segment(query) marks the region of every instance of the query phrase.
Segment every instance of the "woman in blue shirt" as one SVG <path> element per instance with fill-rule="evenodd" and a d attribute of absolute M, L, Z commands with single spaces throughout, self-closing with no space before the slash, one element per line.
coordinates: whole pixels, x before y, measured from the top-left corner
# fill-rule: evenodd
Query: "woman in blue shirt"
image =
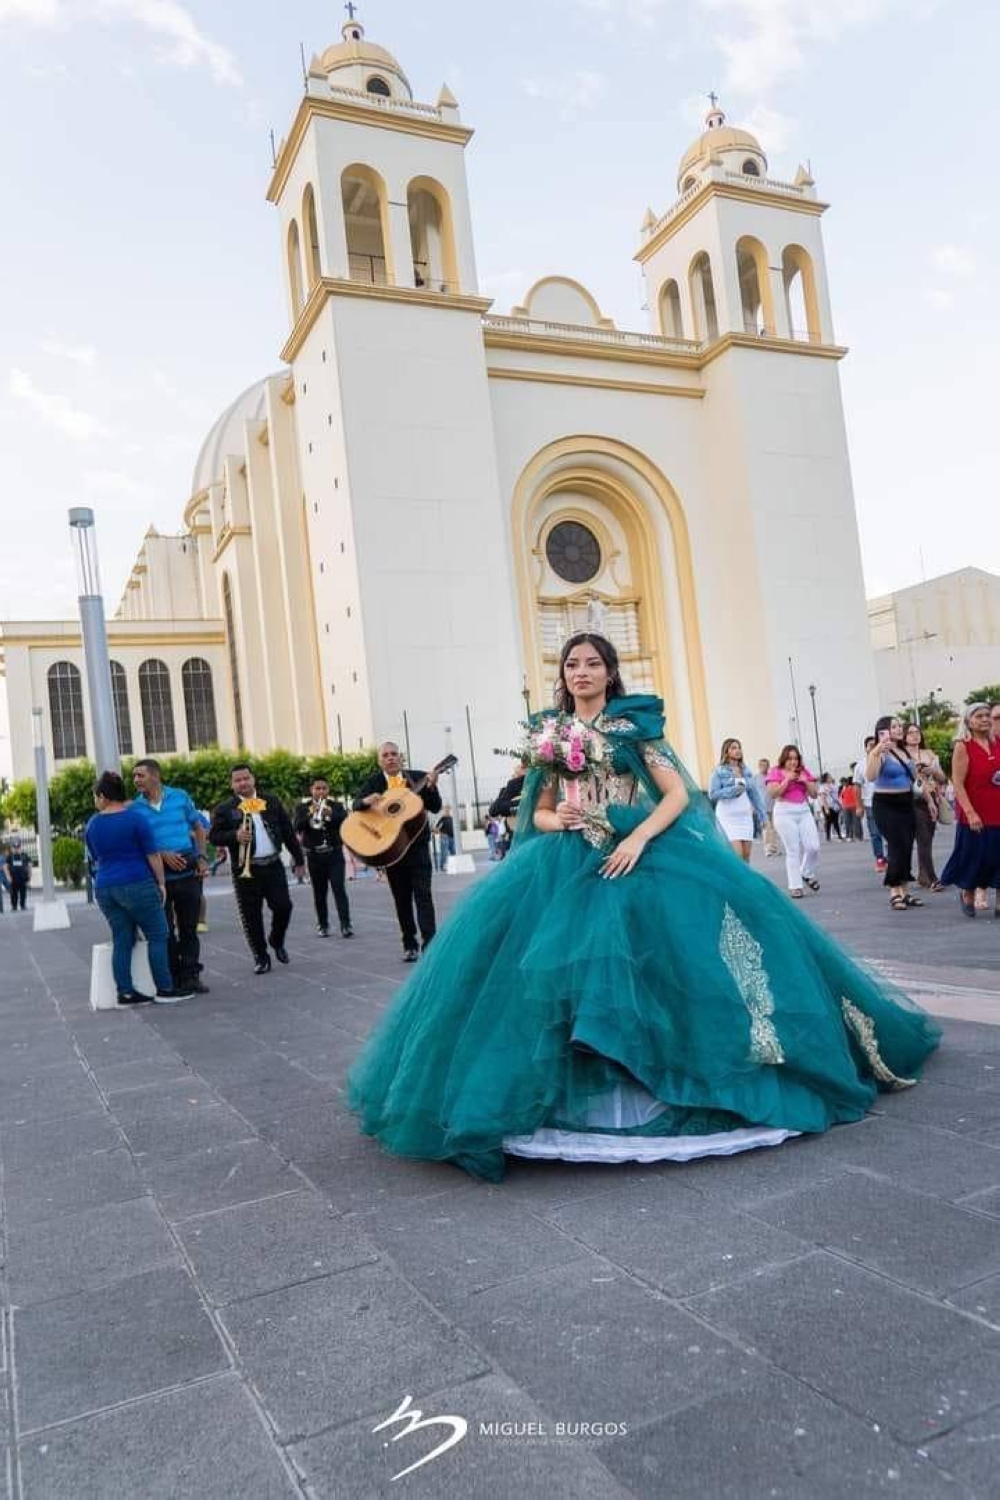
<path fill-rule="evenodd" d="M 165 891 L 162 855 L 155 852 L 155 837 L 144 812 L 127 802 L 123 780 L 117 773 L 104 772 L 95 786 L 95 803 L 98 810 L 86 827 L 86 847 L 96 866 L 95 898 L 111 929 L 113 944 L 112 964 L 119 1004 L 172 1003 L 190 996 L 173 988 L 167 952 L 168 930 L 163 907 Z M 132 985 L 131 962 L 135 928 L 139 928 L 148 942 L 150 968 L 156 985 L 156 997 L 137 992 Z"/>
<path fill-rule="evenodd" d="M 741 743 L 738 739 L 730 737 L 723 741 L 719 763 L 712 773 L 708 795 L 716 813 L 717 820 L 735 852 L 746 862 L 750 863 L 754 833 L 766 823 L 767 813 L 755 780 L 745 768 Z"/>
<path fill-rule="evenodd" d="M 908 888 L 912 878 L 912 855 L 916 833 L 913 792 L 916 768 L 906 748 L 904 727 L 899 717 L 886 715 L 880 718 L 875 725 L 875 743 L 868 753 L 866 764 L 866 778 L 874 783 L 873 816 L 886 844 L 888 860 L 883 884 L 890 889 L 890 907 L 897 912 L 924 905 L 921 899 L 910 894 Z"/>

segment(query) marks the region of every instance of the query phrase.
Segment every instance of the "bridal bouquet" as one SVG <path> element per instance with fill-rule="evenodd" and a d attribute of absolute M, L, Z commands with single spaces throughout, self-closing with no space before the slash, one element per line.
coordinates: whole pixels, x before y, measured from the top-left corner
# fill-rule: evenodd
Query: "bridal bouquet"
<path fill-rule="evenodd" d="M 525 724 L 526 737 L 516 754 L 528 767 L 556 773 L 567 784 L 567 800 L 578 806 L 580 802 L 579 780 L 601 764 L 603 757 L 602 743 L 597 735 L 579 719 L 567 714 L 548 714 L 539 724 Z"/>

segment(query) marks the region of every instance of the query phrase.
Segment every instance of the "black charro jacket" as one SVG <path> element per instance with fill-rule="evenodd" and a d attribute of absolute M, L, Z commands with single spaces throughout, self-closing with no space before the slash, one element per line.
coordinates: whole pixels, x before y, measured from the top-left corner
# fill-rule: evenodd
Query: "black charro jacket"
<path fill-rule="evenodd" d="M 278 853 L 284 846 L 296 867 L 305 864 L 303 851 L 284 806 L 277 797 L 258 791 L 254 794 L 267 804 L 260 816 Z M 234 875 L 238 872 L 239 855 L 242 848 L 237 837 L 244 816 L 239 811 L 240 799 L 234 795 L 226 799 L 215 808 L 208 837 L 209 841 L 217 847 L 225 847 L 231 853 L 231 863 Z M 251 860 L 254 856 L 255 837 L 251 844 Z"/>

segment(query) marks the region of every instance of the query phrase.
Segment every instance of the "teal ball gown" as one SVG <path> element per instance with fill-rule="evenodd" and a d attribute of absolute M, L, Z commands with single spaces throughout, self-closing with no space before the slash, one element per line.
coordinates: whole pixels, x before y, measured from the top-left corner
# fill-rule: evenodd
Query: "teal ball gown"
<path fill-rule="evenodd" d="M 581 783 L 585 830 L 540 834 L 531 818 L 546 773 L 529 773 L 512 853 L 461 900 L 375 1029 L 349 1076 L 349 1099 L 363 1130 L 399 1157 L 449 1161 L 490 1182 L 502 1179 L 505 1155 L 606 1162 L 672 1160 L 736 1152 L 863 1118 L 879 1090 L 909 1087 L 940 1038 L 940 1030 L 905 995 L 860 965 L 728 848 L 708 804 L 664 741 L 661 701 L 634 695 L 611 701 L 593 723 L 604 744 L 603 764 Z M 599 872 L 610 847 L 644 820 L 661 795 L 649 770 L 670 764 L 686 779 L 691 803 L 676 823 L 650 842 L 632 873 L 609 881 Z"/>

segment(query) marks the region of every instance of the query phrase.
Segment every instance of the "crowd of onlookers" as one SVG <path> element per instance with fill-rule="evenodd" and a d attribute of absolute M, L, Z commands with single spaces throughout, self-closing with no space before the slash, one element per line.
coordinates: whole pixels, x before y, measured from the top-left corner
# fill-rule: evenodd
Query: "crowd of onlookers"
<path fill-rule="evenodd" d="M 753 773 L 747 768 L 739 739 L 725 739 L 708 790 L 720 826 L 741 858 L 749 861 L 754 838 L 761 838 L 767 858 L 784 853 L 789 894 L 800 900 L 807 889 L 820 890 L 817 874 L 821 832 L 827 841 L 870 841 L 876 871 L 882 874 L 894 912 L 924 905 L 922 898 L 909 890 L 912 883 L 933 894 L 955 887 L 966 918 L 989 907 L 989 891 L 1000 892 L 1000 704 L 972 703 L 965 708 L 948 776 L 919 725 L 888 714 L 879 719 L 847 774 L 815 773 L 805 764 L 797 745 L 785 745 L 774 764 L 762 757 Z M 940 875 L 935 864 L 935 837 L 941 827 L 954 828 L 954 844 Z"/>

